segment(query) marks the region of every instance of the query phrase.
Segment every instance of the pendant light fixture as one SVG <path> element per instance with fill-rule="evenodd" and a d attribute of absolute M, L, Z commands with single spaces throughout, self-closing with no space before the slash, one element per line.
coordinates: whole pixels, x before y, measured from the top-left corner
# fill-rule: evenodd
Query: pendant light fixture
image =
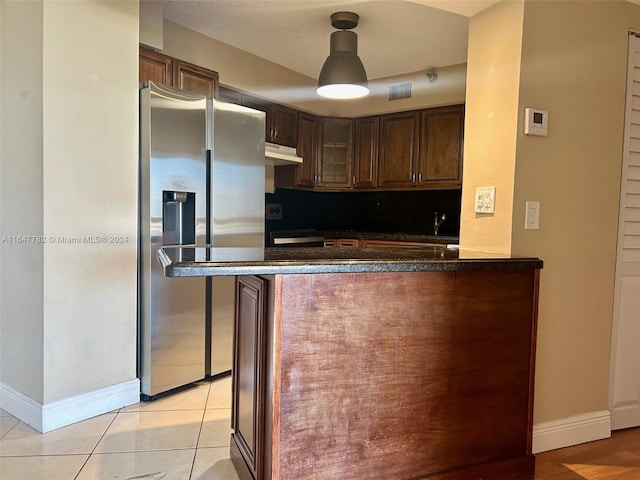
<path fill-rule="evenodd" d="M 369 93 L 366 71 L 357 53 L 357 34 L 349 30 L 357 26 L 359 17 L 356 13 L 343 11 L 332 14 L 330 18 L 333 27 L 339 29 L 331 34 L 330 41 L 330 54 L 326 59 L 319 75 L 317 93 L 323 97 L 339 99 L 346 99 L 363 97 Z"/>

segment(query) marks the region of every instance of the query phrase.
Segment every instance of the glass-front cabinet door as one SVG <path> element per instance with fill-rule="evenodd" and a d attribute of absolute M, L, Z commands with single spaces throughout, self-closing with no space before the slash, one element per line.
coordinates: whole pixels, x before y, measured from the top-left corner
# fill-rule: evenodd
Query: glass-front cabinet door
<path fill-rule="evenodd" d="M 324 118 L 320 120 L 320 134 L 319 151 L 317 167 L 318 175 L 317 187 L 330 188 L 340 188 L 351 187 L 352 183 L 352 119 L 342 119 Z"/>

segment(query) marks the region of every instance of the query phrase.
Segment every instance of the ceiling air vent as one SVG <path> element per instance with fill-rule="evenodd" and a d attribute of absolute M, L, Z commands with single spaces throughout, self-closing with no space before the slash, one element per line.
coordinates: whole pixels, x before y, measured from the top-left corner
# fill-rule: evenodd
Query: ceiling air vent
<path fill-rule="evenodd" d="M 410 82 L 406 83 L 389 86 L 389 101 L 399 100 L 402 99 L 411 98 L 411 83 Z"/>

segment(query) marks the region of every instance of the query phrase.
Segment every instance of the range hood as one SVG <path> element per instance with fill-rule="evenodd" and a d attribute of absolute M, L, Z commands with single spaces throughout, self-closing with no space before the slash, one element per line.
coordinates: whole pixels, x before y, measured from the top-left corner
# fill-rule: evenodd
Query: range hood
<path fill-rule="evenodd" d="M 295 148 L 265 142 L 265 193 L 275 193 L 275 166 L 297 165 L 302 164 L 303 160 L 302 158 L 297 156 Z"/>
<path fill-rule="evenodd" d="M 303 160 L 302 158 L 297 156 L 295 148 L 275 144 L 267 142 L 265 142 L 265 156 L 267 165 L 280 166 L 301 164 Z"/>

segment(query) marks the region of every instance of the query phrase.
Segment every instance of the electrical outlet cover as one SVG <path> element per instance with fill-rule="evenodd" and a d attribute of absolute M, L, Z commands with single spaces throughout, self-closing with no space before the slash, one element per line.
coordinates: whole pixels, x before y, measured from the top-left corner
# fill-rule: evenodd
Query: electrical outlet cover
<path fill-rule="evenodd" d="M 495 209 L 495 196 L 496 186 L 489 186 L 487 187 L 476 187 L 475 204 L 475 213 L 481 213 L 490 214 L 494 213 Z"/>
<path fill-rule="evenodd" d="M 283 220 L 282 206 L 280 203 L 265 203 L 265 216 L 266 220 Z"/>

